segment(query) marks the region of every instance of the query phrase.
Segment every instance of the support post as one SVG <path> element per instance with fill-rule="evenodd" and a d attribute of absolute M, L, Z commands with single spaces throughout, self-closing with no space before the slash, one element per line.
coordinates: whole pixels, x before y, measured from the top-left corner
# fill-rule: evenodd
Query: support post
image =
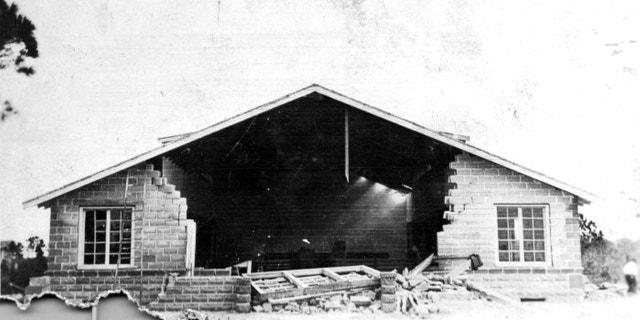
<path fill-rule="evenodd" d="M 347 183 L 349 183 L 350 168 L 349 167 L 349 117 L 348 110 L 345 106 L 344 120 L 345 132 L 344 130 L 345 136 L 345 148 L 344 153 L 345 151 L 344 166 L 344 172 Z"/>

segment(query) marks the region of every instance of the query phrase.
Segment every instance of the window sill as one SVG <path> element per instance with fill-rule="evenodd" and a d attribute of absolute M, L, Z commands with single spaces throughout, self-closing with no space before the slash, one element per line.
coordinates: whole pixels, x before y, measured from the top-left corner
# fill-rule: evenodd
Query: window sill
<path fill-rule="evenodd" d="M 80 270 L 116 270 L 116 269 L 120 270 L 124 270 L 139 269 L 139 267 L 132 265 L 122 265 L 118 266 L 114 265 L 79 265 L 78 268 Z"/>
<path fill-rule="evenodd" d="M 546 262 L 510 262 L 512 263 L 506 262 L 496 262 L 494 267 L 501 268 L 530 268 L 528 269 L 535 268 L 551 268 L 552 266 L 550 263 Z"/>

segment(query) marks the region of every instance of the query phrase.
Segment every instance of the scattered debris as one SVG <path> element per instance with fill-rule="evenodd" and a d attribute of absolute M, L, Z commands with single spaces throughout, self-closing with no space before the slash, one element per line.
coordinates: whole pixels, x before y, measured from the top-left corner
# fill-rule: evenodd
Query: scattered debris
<path fill-rule="evenodd" d="M 616 297 L 625 296 L 627 293 L 627 286 L 620 284 L 614 284 L 607 282 L 596 284 L 586 281 L 585 285 L 585 300 L 603 300 Z"/>
<path fill-rule="evenodd" d="M 370 296 L 354 295 L 356 296 L 351 296 L 350 300 L 354 305 L 358 307 L 363 306 L 370 306 L 372 302 L 372 300 Z"/>
<path fill-rule="evenodd" d="M 405 268 L 401 275 L 395 270 L 391 272 L 383 272 L 364 266 L 337 267 L 331 268 L 290 270 L 247 274 L 243 276 L 250 278 L 253 290 L 253 312 L 285 312 L 309 314 L 340 311 L 370 313 L 385 312 L 398 312 L 415 314 L 423 318 L 440 311 L 438 304 L 441 299 L 476 299 L 483 296 L 493 300 L 516 304 L 514 300 L 471 283 L 464 274 L 469 266 L 456 266 L 448 272 L 428 273 L 424 271 L 432 262 L 435 256 L 431 255 L 411 270 Z"/>
<path fill-rule="evenodd" d="M 256 305 L 252 307 L 252 310 L 255 312 L 263 312 L 265 310 L 262 306 L 258 305 Z"/>
<path fill-rule="evenodd" d="M 483 288 L 471 282 L 467 281 L 466 284 L 468 290 L 475 291 L 485 295 L 493 300 L 501 301 L 502 302 L 513 305 L 519 304 L 519 302 L 504 295 L 498 293 L 494 291 Z"/>
<path fill-rule="evenodd" d="M 434 254 L 431 254 L 424 260 L 408 273 L 408 277 L 411 277 L 419 275 L 431 264 L 434 258 Z"/>
<path fill-rule="evenodd" d="M 187 310 L 183 310 L 183 312 L 178 316 L 177 320 L 209 320 L 209 318 L 204 312 L 200 312 L 188 309 Z"/>

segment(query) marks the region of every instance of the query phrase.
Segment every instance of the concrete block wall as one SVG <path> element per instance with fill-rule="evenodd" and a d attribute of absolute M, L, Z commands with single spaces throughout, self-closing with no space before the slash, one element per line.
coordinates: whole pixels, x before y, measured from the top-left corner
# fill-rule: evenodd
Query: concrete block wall
<path fill-rule="evenodd" d="M 67 272 L 59 271 L 45 277 L 48 285 L 43 291 L 52 291 L 62 296 L 73 304 L 78 304 L 92 302 L 100 295 L 104 296 L 106 292 L 121 290 L 127 291 L 132 298 L 142 305 L 146 305 L 157 300 L 158 293 L 160 292 L 163 281 L 163 272 L 146 272 L 141 277 L 139 271 L 120 271 L 117 276 L 110 270 L 81 270 Z"/>
<path fill-rule="evenodd" d="M 150 310 L 159 311 L 179 311 L 187 309 L 206 311 L 229 311 L 234 310 L 240 312 L 250 312 L 251 293 L 250 280 L 247 278 L 236 276 L 217 276 L 215 277 L 178 277 L 174 285 L 167 287 L 166 293 L 159 296 L 157 301 L 153 302 L 148 306 Z"/>
<path fill-rule="evenodd" d="M 497 215 L 496 204 L 511 204 L 542 205 L 547 206 L 549 217 L 545 222 L 549 227 L 549 237 L 544 244 L 550 247 L 550 256 L 547 256 L 547 265 L 536 268 L 542 272 L 549 270 L 561 270 L 566 279 L 560 280 L 558 275 L 551 278 L 562 282 L 557 288 L 568 288 L 568 274 L 579 275 L 582 271 L 580 244 L 580 233 L 578 221 L 577 200 L 575 196 L 529 177 L 467 153 L 463 153 L 456 156 L 450 167 L 454 172 L 450 177 L 450 182 L 456 185 L 450 191 L 444 202 L 451 208 L 446 214 L 452 222 L 443 226 L 443 231 L 438 233 L 438 257 L 446 265 L 447 256 L 453 260 L 475 253 L 480 255 L 484 264 L 483 269 L 502 273 L 510 267 L 498 262 Z M 514 275 L 501 276 L 506 279 Z M 502 281 L 497 281 L 497 286 Z"/>
<path fill-rule="evenodd" d="M 543 297 L 547 301 L 565 301 L 578 302 L 584 299 L 584 290 L 581 269 L 550 269 L 528 268 L 505 268 L 503 269 L 480 270 L 471 272 L 467 275 L 469 280 L 487 289 L 497 291 L 508 296 L 519 298 L 539 299 Z"/>
<path fill-rule="evenodd" d="M 58 293 L 73 304 L 82 304 L 92 302 L 99 296 L 104 296 L 105 292 L 126 291 L 140 306 L 153 311 L 180 311 L 185 309 L 215 311 L 229 311 L 250 312 L 251 292 L 250 282 L 248 278 L 236 276 L 188 277 L 177 277 L 171 285 L 162 272 L 145 272 L 142 276 L 136 271 L 122 271 L 116 276 L 112 270 L 87 271 L 83 270 L 75 273 L 68 273 L 58 272 L 53 276 L 47 276 L 36 279 L 39 284 L 45 284 L 43 290 Z M 165 292 L 161 293 L 164 286 Z"/>
<path fill-rule="evenodd" d="M 126 202 L 127 207 L 132 208 L 133 232 L 132 260 L 135 268 L 146 270 L 185 270 L 187 245 L 186 213 L 187 209 L 186 199 L 180 196 L 180 192 L 175 190 L 175 186 L 168 184 L 165 178 L 161 178 L 159 171 L 154 170 L 151 164 L 140 164 L 104 178 L 78 189 L 51 200 L 47 205 L 51 210 L 48 268 L 47 272 L 68 271 L 78 270 L 80 216 L 82 207 L 117 207 L 125 205 L 125 181 L 129 175 Z"/>

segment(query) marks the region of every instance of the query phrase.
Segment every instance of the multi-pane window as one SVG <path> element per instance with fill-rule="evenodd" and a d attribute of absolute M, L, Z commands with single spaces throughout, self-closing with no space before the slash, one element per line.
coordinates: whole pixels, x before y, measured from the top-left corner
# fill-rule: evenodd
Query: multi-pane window
<path fill-rule="evenodd" d="M 545 217 L 544 213 L 545 207 L 541 206 L 497 206 L 498 236 L 498 257 L 500 262 L 546 262 L 545 228 Z"/>
<path fill-rule="evenodd" d="M 84 222 L 83 265 L 106 266 L 127 265 L 131 264 L 131 252 L 132 214 L 130 208 L 102 208 L 98 209 L 84 209 Z"/>

